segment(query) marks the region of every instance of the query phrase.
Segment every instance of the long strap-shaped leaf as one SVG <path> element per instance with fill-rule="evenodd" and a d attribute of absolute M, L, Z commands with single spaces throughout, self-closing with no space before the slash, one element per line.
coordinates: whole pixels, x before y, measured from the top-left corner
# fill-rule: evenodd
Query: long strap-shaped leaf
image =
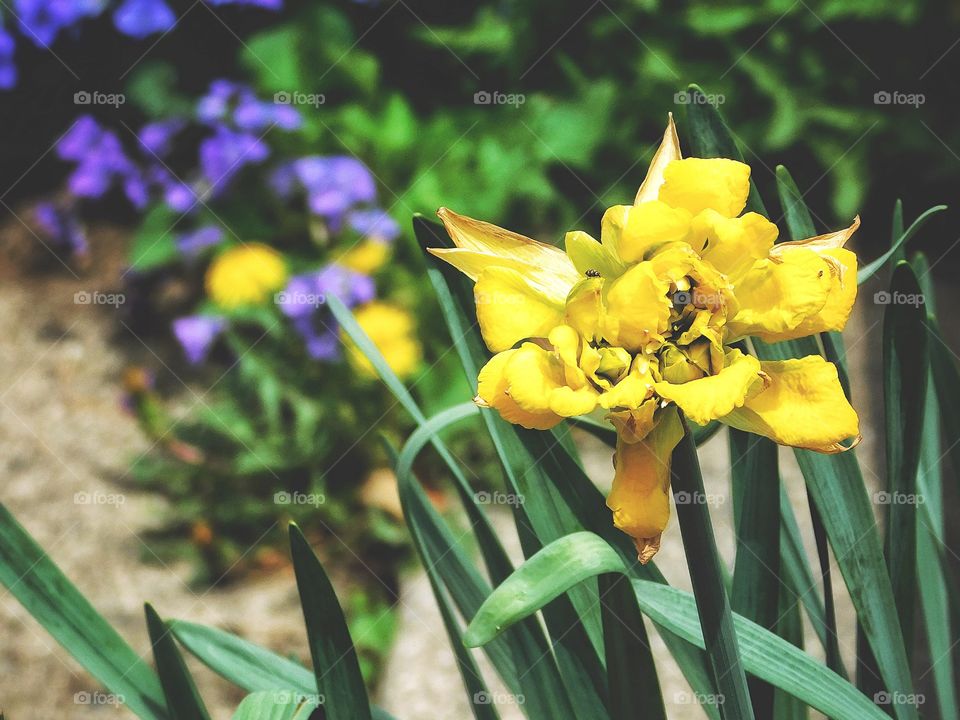
<path fill-rule="evenodd" d="M 940 432 L 940 402 L 934 388 L 933 371 L 929 370 L 921 440 L 921 452 L 917 478 L 918 492 L 924 501 L 917 519 L 917 558 L 919 594 L 925 633 L 929 647 L 930 671 L 933 676 L 939 710 L 943 720 L 960 720 L 960 709 L 954 677 L 955 665 L 952 651 L 954 623 L 950 611 L 950 598 L 947 580 L 948 567 L 941 562 L 945 533 L 945 516 L 943 502 L 942 450 Z M 924 255 L 918 253 L 913 260 L 924 297 L 927 316 L 935 322 L 936 312 L 934 289 L 928 261 Z M 928 350 L 932 350 L 929 345 L 934 339 L 928 337 Z"/>
<path fill-rule="evenodd" d="M 371 720 L 370 704 L 360 670 L 356 652 L 348 631 L 342 609 L 327 575 L 303 534 L 296 525 L 290 525 L 291 553 L 310 647 L 317 687 L 327 720 Z"/>
<path fill-rule="evenodd" d="M 927 335 L 923 322 L 926 316 L 919 284 L 912 268 L 906 261 L 900 261 L 894 271 L 890 288 L 891 303 L 885 308 L 883 330 L 883 363 L 888 495 L 885 553 L 909 660 L 913 644 L 916 583 L 916 529 L 918 500 L 916 480 L 920 457 L 928 368 Z M 915 300 L 911 303 L 899 302 L 901 298 Z"/>
<path fill-rule="evenodd" d="M 303 697 L 289 691 L 274 690 L 256 692 L 246 697 L 240 704 L 232 717 L 232 720 L 309 720 L 318 705 L 315 699 L 308 697 Z"/>
<path fill-rule="evenodd" d="M 312 672 L 300 664 L 228 632 L 205 625 L 182 621 L 170 621 L 169 626 L 177 641 L 214 672 L 241 688 L 250 692 L 278 690 L 289 691 L 305 696 L 315 696 L 317 692 L 316 678 Z M 392 720 L 391 715 L 375 705 L 372 709 L 373 720 Z"/>
<path fill-rule="evenodd" d="M 911 677 L 890 580 L 887 574 L 881 545 L 858 463 L 853 452 L 829 456 L 798 449 L 795 453 L 809 491 L 822 515 L 833 552 L 870 645 L 875 655 L 887 691 L 895 697 L 913 697 Z M 723 157 L 743 159 L 714 106 L 697 100 L 706 100 L 705 95 L 688 104 L 694 154 L 701 157 Z M 816 343 L 811 337 L 771 345 L 760 342 L 754 344 L 760 360 L 780 360 L 820 353 Z M 917 706 L 907 703 L 893 705 L 894 716 L 901 720 L 917 718 Z M 748 203 L 748 207 L 758 211 L 762 205 Z M 695 85 L 689 92 L 703 94 Z"/>
<path fill-rule="evenodd" d="M 487 599 L 467 628 L 464 640 L 471 646 L 479 646 L 490 641 L 512 624 L 530 615 L 556 595 L 566 591 L 570 586 L 602 573 L 622 573 L 626 571 L 621 556 L 602 538 L 590 532 L 579 532 L 557 540 L 525 563 Z M 853 686 L 791 644 L 744 618 L 734 615 L 734 623 L 747 671 L 782 689 L 835 720 L 884 720 L 887 716 Z M 694 597 L 689 593 L 650 581 L 632 580 L 640 608 L 648 617 L 700 647 L 704 644 Z M 727 698 L 715 697 L 716 702 L 725 704 Z"/>
<path fill-rule="evenodd" d="M 707 503 L 695 500 L 706 496 L 694 442 L 685 422 L 685 434 L 673 453 L 671 473 L 676 510 L 706 649 L 716 690 L 725 699 L 719 706 L 721 718 L 732 720 L 751 720 L 754 716 L 733 624 L 732 615 Z M 679 502 L 680 497 L 694 498 L 695 502 Z"/>
<path fill-rule="evenodd" d="M 154 672 L 93 607 L 59 569 L 36 542 L 16 520 L 4 505 L 0 504 L 0 581 L 54 639 L 109 691 L 123 698 L 130 710 L 143 720 L 163 720 L 168 717 L 163 692 Z"/>
<path fill-rule="evenodd" d="M 731 428 L 729 432 L 731 471 L 735 518 L 736 555 L 731 593 L 731 606 L 733 611 L 772 631 L 776 630 L 781 592 L 780 565 L 780 495 L 781 489 L 776 444 L 765 438 Z M 773 691 L 769 685 L 750 678 L 749 687 L 755 717 L 771 717 L 773 710 Z"/>
<path fill-rule="evenodd" d="M 151 605 L 146 603 L 145 608 L 146 623 L 151 641 L 154 660 L 167 703 L 169 714 L 172 720 L 209 720 L 209 714 L 179 651 L 170 630 Z"/>

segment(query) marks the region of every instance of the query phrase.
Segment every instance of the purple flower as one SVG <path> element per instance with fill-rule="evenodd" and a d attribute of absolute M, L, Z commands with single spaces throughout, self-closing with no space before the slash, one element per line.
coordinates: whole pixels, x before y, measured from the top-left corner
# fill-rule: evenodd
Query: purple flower
<path fill-rule="evenodd" d="M 149 203 L 149 189 L 145 180 L 139 172 L 135 171 L 131 171 L 124 179 L 123 188 L 126 196 L 133 206 L 139 209 L 143 209 Z"/>
<path fill-rule="evenodd" d="M 334 296 L 348 307 L 368 302 L 375 297 L 375 285 L 373 279 L 366 275 L 345 268 L 335 263 L 331 263 L 317 274 L 317 291 L 325 296 Z"/>
<path fill-rule="evenodd" d="M 217 79 L 211 82 L 208 93 L 199 100 L 197 106 L 197 117 L 201 122 L 212 123 L 223 121 L 227 118 L 229 110 L 237 95 L 245 88 L 241 85 L 224 79 Z"/>
<path fill-rule="evenodd" d="M 189 363 L 196 365 L 204 362 L 213 343 L 225 328 L 227 322 L 223 317 L 196 315 L 178 318 L 172 322 L 173 333 L 180 344 Z"/>
<path fill-rule="evenodd" d="M 224 235 L 222 230 L 218 227 L 211 225 L 207 225 L 182 234 L 177 238 L 176 243 L 180 253 L 186 256 L 196 256 L 205 249 L 213 246 L 221 242 Z"/>
<path fill-rule="evenodd" d="M 164 0 L 125 0 L 114 12 L 113 18 L 115 27 L 122 33 L 135 38 L 141 39 L 153 34 L 171 29 L 176 24 L 176 16 Z"/>
<path fill-rule="evenodd" d="M 207 0 L 212 6 L 220 6 L 232 4 L 241 5 L 249 5 L 271 10 L 278 10 L 283 8 L 283 0 Z"/>
<path fill-rule="evenodd" d="M 57 247 L 68 250 L 75 256 L 85 256 L 89 251 L 89 246 L 85 234 L 75 213 L 72 208 L 60 208 L 50 202 L 40 202 L 34 209 L 34 215 L 40 230 Z"/>
<path fill-rule="evenodd" d="M 61 30 L 73 24 L 86 14 L 92 14 L 90 8 L 71 0 L 14 0 L 14 13 L 18 20 L 22 34 L 27 37 L 38 47 L 46 48 L 53 43 Z"/>
<path fill-rule="evenodd" d="M 330 327 L 323 327 L 318 330 L 315 324 L 315 319 L 311 316 L 294 318 L 293 325 L 295 330 L 303 339 L 308 355 L 312 358 L 318 360 L 335 360 L 339 358 L 339 350 L 340 342 L 335 329 Z"/>
<path fill-rule="evenodd" d="M 0 89 L 7 90 L 11 89 L 16 86 L 18 77 L 17 69 L 14 60 L 15 42 L 13 36 L 2 27 L 0 27 Z"/>
<path fill-rule="evenodd" d="M 293 130 L 300 127 L 302 119 L 298 110 L 290 105 L 258 99 L 251 88 L 228 80 L 220 79 L 213 81 L 207 94 L 197 104 L 197 117 L 203 122 L 210 124 L 225 123 L 229 121 L 239 129 L 249 131 L 260 131 L 275 125 L 285 130 Z"/>
<path fill-rule="evenodd" d="M 350 227 L 359 234 L 388 241 L 396 239 L 400 233 L 400 225 L 384 211 L 377 209 L 367 209 L 365 210 L 355 210 L 350 212 L 347 217 L 347 221 Z"/>
<path fill-rule="evenodd" d="M 141 146 L 150 154 L 162 158 L 168 154 L 173 137 L 185 126 L 185 120 L 178 118 L 174 118 L 148 123 L 142 127 L 138 136 Z"/>
<path fill-rule="evenodd" d="M 200 146 L 200 162 L 202 171 L 215 193 L 226 186 L 234 176 L 243 166 L 260 162 L 269 156 L 269 147 L 261 140 L 253 134 L 234 131 L 220 124 L 216 129 L 214 134 L 203 141 Z"/>
<path fill-rule="evenodd" d="M 310 211 L 325 218 L 332 228 L 338 229 L 346 212 L 356 204 L 373 202 L 377 196 L 373 176 L 363 163 L 355 158 L 347 156 L 307 156 L 294 161 L 289 170 L 285 168 L 278 170 L 273 179 L 274 187 L 282 197 L 290 190 L 291 174 L 306 191 Z"/>
<path fill-rule="evenodd" d="M 139 171 L 126 155 L 116 134 L 103 129 L 91 116 L 81 116 L 56 145 L 59 157 L 78 163 L 67 181 L 72 193 L 80 197 L 100 197 L 109 189 L 115 178 L 121 178 L 124 182 L 126 193 L 134 204 L 145 200 L 146 188 L 138 176 Z"/>

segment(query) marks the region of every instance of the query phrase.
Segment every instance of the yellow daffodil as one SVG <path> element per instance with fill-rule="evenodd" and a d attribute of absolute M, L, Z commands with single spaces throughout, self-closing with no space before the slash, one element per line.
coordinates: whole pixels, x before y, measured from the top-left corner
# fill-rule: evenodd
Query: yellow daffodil
<path fill-rule="evenodd" d="M 438 212 L 456 247 L 430 251 L 474 280 L 478 322 L 485 342 L 494 355 L 479 374 L 477 403 L 526 428 L 548 429 L 567 417 L 597 413 L 609 420 L 618 431 L 613 488 L 607 500 L 616 526 L 633 537 L 642 563 L 654 556 L 669 517 L 670 458 L 684 431 L 682 416 L 702 425 L 714 420 L 770 438 L 777 443 L 825 453 L 843 452 L 859 437 L 858 418 L 841 389 L 836 368 L 819 356 L 773 362 L 759 360 L 749 352 L 748 337 L 775 342 L 843 328 L 856 298 L 856 256 L 842 247 L 859 226 L 859 218 L 844 230 L 800 241 L 775 244 L 779 229 L 765 217 L 744 211 L 749 190 L 750 167 L 730 159 L 682 158 L 672 117 L 633 204 L 610 207 L 602 218 L 600 241 L 581 231 L 566 234 L 565 251 L 443 208 Z"/>
<path fill-rule="evenodd" d="M 380 351 L 390 368 L 401 378 L 411 375 L 418 367 L 422 358 L 422 349 L 415 336 L 413 318 L 406 310 L 383 302 L 373 301 L 355 310 L 355 318 L 360 326 Z M 348 342 L 350 360 L 356 368 L 370 378 L 377 378 L 377 373 L 364 354 L 354 345 Z"/>
<path fill-rule="evenodd" d="M 268 300 L 272 294 L 283 287 L 287 278 L 287 269 L 283 256 L 271 247 L 257 243 L 249 243 L 229 249 L 216 257 L 207 270 L 205 281 L 207 293 L 216 304 L 225 309 L 233 309 L 247 305 L 259 304 Z"/>

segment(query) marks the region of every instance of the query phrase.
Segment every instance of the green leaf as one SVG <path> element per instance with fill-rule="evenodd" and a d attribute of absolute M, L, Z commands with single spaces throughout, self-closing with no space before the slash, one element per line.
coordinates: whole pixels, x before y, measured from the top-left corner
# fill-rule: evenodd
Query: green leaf
<path fill-rule="evenodd" d="M 609 689 L 610 720 L 632 720 L 637 717 L 638 709 L 643 708 L 644 720 L 666 720 L 666 712 L 658 680 L 656 666 L 647 634 L 633 588 L 623 574 L 602 574 L 597 578 L 604 635 L 605 660 Z"/>
<path fill-rule="evenodd" d="M 780 569 L 780 482 L 776 444 L 765 438 L 731 428 L 729 438 L 736 535 L 736 555 L 730 599 L 732 610 L 774 632 L 780 615 L 778 606 L 781 592 Z M 769 685 L 750 679 L 749 688 L 755 716 L 768 718 L 773 712 L 773 692 Z"/>
<path fill-rule="evenodd" d="M 686 558 L 709 660 L 717 693 L 724 698 L 720 711 L 722 717 L 751 720 L 754 716 L 733 624 L 732 614 L 707 503 L 702 500 L 706 495 L 695 446 L 689 430 L 684 423 L 685 433 L 673 453 L 671 472 L 672 480 L 671 485 Z"/>
<path fill-rule="evenodd" d="M 342 609 L 327 575 L 303 534 L 296 525 L 290 524 L 291 553 L 312 657 L 318 692 L 321 696 L 326 718 L 330 720 L 371 720 L 370 704 L 360 671 L 355 649 L 348 632 Z"/>
<path fill-rule="evenodd" d="M 0 581 L 49 634 L 91 675 L 112 693 L 120 696 L 133 713 L 145 720 L 163 720 L 169 717 L 162 689 L 155 673 L 92 606 L 10 513 L 4 505 L 0 504 Z"/>
<path fill-rule="evenodd" d="M 315 694 L 317 690 L 315 677 L 309 670 L 300 664 L 232 634 L 216 628 L 183 621 L 170 621 L 170 628 L 175 637 L 187 650 L 215 672 L 236 685 L 250 692 L 285 688 L 307 694 Z"/>
<path fill-rule="evenodd" d="M 925 501 L 917 519 L 917 558 L 919 594 L 925 633 L 929 647 L 929 657 L 936 659 L 931 668 L 940 713 L 944 720 L 958 720 L 960 713 L 954 679 L 955 665 L 952 651 L 953 625 L 950 610 L 950 597 L 946 580 L 949 568 L 941 562 L 945 545 L 945 515 L 943 505 L 942 451 L 940 435 L 941 406 L 935 388 L 932 368 L 928 373 L 928 384 L 921 437 L 921 451 L 917 479 L 918 491 Z M 935 321 L 936 312 L 934 288 L 927 259 L 921 253 L 913 259 L 924 297 L 927 316 Z"/>
<path fill-rule="evenodd" d="M 803 626 L 800 609 L 801 601 L 794 590 L 787 583 L 781 586 L 778 618 L 776 634 L 788 642 L 802 650 L 804 646 L 803 637 Z M 809 714 L 806 705 L 793 696 L 778 688 L 774 688 L 773 720 L 807 720 Z"/>
<path fill-rule="evenodd" d="M 131 270 L 144 271 L 169 263 L 179 257 L 174 238 L 174 229 L 181 218 L 164 204 L 159 204 L 152 207 L 146 214 L 130 245 L 128 257 Z"/>
<path fill-rule="evenodd" d="M 209 720 L 209 715 L 190 674 L 177 647 L 170 630 L 150 604 L 145 604 L 146 622 L 151 642 L 154 659 L 166 699 L 169 713 L 172 720 Z"/>
<path fill-rule="evenodd" d="M 468 627 L 464 640 L 471 646 L 478 646 L 500 635 L 512 624 L 528 616 L 574 584 L 586 581 L 592 574 L 625 572 L 626 568 L 618 552 L 602 538 L 590 532 L 578 532 L 556 540 L 526 562 L 486 600 Z M 884 720 L 888 717 L 850 684 L 793 645 L 744 618 L 734 615 L 734 622 L 747 671 L 782 689 L 835 720 Z M 695 599 L 691 594 L 656 582 L 633 579 L 632 584 L 641 610 L 657 624 L 700 647 L 704 645 Z"/>
<path fill-rule="evenodd" d="M 476 407 L 459 406 L 443 412 L 428 421 L 412 435 L 401 452 L 396 464 L 401 498 L 407 523 L 423 564 L 439 586 L 442 582 L 463 616 L 472 615 L 492 589 L 465 556 L 463 550 L 430 504 L 412 472 L 413 461 L 426 442 L 442 428 L 478 412 Z M 514 695 L 524 695 L 526 709 L 534 716 L 542 715 L 549 717 L 572 713 L 568 693 L 553 661 L 547 659 L 550 653 L 549 646 L 537 623 L 530 621 L 515 628 L 504 642 L 490 645 L 487 652 L 501 677 Z M 573 676 L 570 681 L 582 686 L 583 681 Z M 587 686 L 586 690 L 592 698 L 597 695 Z M 517 671 L 518 667 L 530 667 L 527 672 Z M 471 674 L 464 677 L 465 682 L 474 678 Z M 598 705 L 602 713 L 603 702 Z M 438 594 L 438 601 L 445 596 Z"/>
<path fill-rule="evenodd" d="M 916 479 L 920 456 L 928 369 L 927 334 L 924 324 L 926 313 L 919 284 L 912 267 L 905 261 L 901 261 L 894 270 L 889 293 L 892 302 L 885 308 L 883 328 L 883 368 L 888 490 L 886 510 L 887 524 L 885 553 L 909 660 L 914 634 L 914 599 L 916 591 L 916 524 L 918 501 Z M 903 302 L 912 298 L 914 303 Z"/>
<path fill-rule="evenodd" d="M 241 703 L 233 715 L 231 720 L 310 720 L 314 711 L 319 706 L 314 698 L 286 690 L 272 690 L 257 692 L 247 696 Z"/>
<path fill-rule="evenodd" d="M 947 209 L 946 205 L 938 205 L 928 209 L 917 218 L 883 255 L 858 270 L 857 279 L 858 284 L 862 284 L 868 280 L 899 252 L 904 245 L 917 233 L 932 215 Z"/>

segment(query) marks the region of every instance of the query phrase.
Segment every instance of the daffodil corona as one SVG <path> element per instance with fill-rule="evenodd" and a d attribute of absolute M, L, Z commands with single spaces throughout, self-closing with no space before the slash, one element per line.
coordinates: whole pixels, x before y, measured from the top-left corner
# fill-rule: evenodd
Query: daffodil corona
<path fill-rule="evenodd" d="M 528 428 L 549 429 L 567 417 L 600 413 L 618 429 L 614 483 L 607 501 L 616 526 L 633 537 L 642 563 L 655 555 L 669 517 L 670 457 L 684 430 L 682 415 L 701 426 L 715 419 L 733 427 L 763 435 L 781 444 L 832 454 L 849 448 L 845 441 L 859 438 L 857 415 L 844 396 L 835 367 L 819 356 L 773 362 L 761 361 L 749 353 L 748 337 L 775 342 L 843 328 L 856 298 L 856 256 L 842 247 L 859 226 L 859 218 L 844 230 L 796 242 L 775 243 L 779 229 L 765 217 L 744 210 L 749 190 L 750 167 L 729 159 L 682 158 L 672 117 L 633 204 L 610 207 L 603 216 L 600 241 L 581 231 L 567 233 L 564 250 L 443 209 L 438 212 L 456 248 L 430 250 L 474 280 L 477 317 L 485 343 L 495 354 L 479 373 L 477 403 L 497 410 L 504 419 Z"/>

